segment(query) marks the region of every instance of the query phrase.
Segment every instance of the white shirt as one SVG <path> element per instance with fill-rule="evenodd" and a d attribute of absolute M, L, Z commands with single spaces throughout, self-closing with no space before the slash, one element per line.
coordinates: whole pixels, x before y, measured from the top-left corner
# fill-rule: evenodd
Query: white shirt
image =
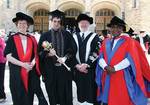
<path fill-rule="evenodd" d="M 27 38 L 25 39 L 21 39 L 22 44 L 23 48 L 24 54 L 26 54 L 27 46 Z"/>
<path fill-rule="evenodd" d="M 86 31 L 86 32 L 80 32 L 80 36 L 82 37 L 83 33 L 84 33 L 84 39 L 92 32 L 90 31 Z"/>

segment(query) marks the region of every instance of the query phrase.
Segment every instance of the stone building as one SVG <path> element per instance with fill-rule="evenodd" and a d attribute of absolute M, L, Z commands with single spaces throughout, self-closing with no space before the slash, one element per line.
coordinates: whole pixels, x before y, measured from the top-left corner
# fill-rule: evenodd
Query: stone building
<path fill-rule="evenodd" d="M 107 29 L 106 25 L 114 15 L 118 16 L 123 19 L 125 20 L 129 27 L 131 27 L 135 30 L 137 31 L 144 30 L 150 32 L 150 14 L 149 16 L 150 11 L 149 6 L 150 8 L 150 0 L 0 0 L 0 29 L 4 29 L 8 32 L 10 31 L 14 31 L 15 29 L 14 25 L 11 20 L 15 15 L 16 12 L 20 11 L 26 13 L 30 15 L 34 18 L 35 24 L 30 29 L 30 31 L 47 31 L 49 27 L 49 21 L 48 12 L 53 10 L 58 9 L 65 12 L 66 13 L 66 17 L 64 25 L 65 27 L 67 26 L 74 27 L 76 24 L 75 20 L 79 13 L 85 13 L 93 17 L 95 23 L 91 26 L 91 30 L 93 30 L 99 33 L 102 30 Z"/>

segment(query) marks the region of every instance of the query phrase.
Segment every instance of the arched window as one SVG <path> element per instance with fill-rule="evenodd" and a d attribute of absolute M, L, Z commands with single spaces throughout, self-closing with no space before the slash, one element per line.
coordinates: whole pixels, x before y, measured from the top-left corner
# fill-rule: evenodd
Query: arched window
<path fill-rule="evenodd" d="M 49 23 L 49 19 L 48 21 L 49 18 L 48 13 L 49 11 L 42 9 L 38 9 L 40 10 L 35 11 L 34 16 L 34 31 L 43 32 L 48 31 Z"/>
<path fill-rule="evenodd" d="M 81 13 L 78 9 L 72 8 L 67 10 L 66 9 L 65 13 L 67 17 L 76 17 Z"/>
<path fill-rule="evenodd" d="M 72 8 L 65 11 L 66 16 L 64 24 L 64 27 L 67 28 L 67 31 L 69 28 L 70 32 L 72 32 L 78 29 L 77 26 L 76 20 L 77 16 L 81 13 L 81 11 L 75 8 Z"/>
<path fill-rule="evenodd" d="M 100 34 L 102 30 L 105 30 L 107 26 L 107 25 L 115 14 L 114 11 L 113 11 L 109 9 L 101 9 L 97 11 L 95 15 L 97 16 L 95 16 L 96 28 L 96 32 Z"/>

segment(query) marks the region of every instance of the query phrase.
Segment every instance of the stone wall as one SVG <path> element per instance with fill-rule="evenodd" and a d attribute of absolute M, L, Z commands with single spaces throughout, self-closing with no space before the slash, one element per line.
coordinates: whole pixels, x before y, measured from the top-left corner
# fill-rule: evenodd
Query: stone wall
<path fill-rule="evenodd" d="M 125 12 L 125 20 L 129 27 L 131 27 L 135 30 L 137 31 L 141 30 L 145 30 L 150 32 L 150 14 L 149 16 L 150 10 L 150 0 L 136 0 L 139 1 L 139 4 L 137 8 L 133 8 L 133 0 L 91 0 L 41 0 L 11 0 L 11 8 L 6 8 L 6 3 L 2 2 L 2 0 L 0 0 L 0 8 L 1 12 L 0 17 L 0 28 L 4 28 L 8 31 L 10 31 L 15 30 L 14 25 L 11 20 L 15 15 L 16 12 L 21 11 L 26 13 L 32 16 L 35 11 L 39 9 L 45 9 L 49 11 L 51 11 L 58 8 L 59 9 L 64 11 L 71 8 L 76 8 L 83 12 L 83 13 L 87 13 L 95 19 L 95 14 L 97 10 L 105 8 L 113 10 L 117 16 L 122 17 L 122 12 Z"/>

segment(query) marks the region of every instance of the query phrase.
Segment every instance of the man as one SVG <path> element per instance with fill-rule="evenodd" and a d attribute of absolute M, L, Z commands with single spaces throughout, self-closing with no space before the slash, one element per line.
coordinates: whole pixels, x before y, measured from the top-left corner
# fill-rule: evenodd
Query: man
<path fill-rule="evenodd" d="M 145 31 L 140 31 L 140 36 L 139 34 L 137 38 L 136 36 L 136 39 L 140 44 L 144 51 L 146 53 L 150 54 L 150 36 L 145 33 Z"/>
<path fill-rule="evenodd" d="M 146 90 L 150 82 L 150 66 L 149 66 L 145 56 L 139 44 L 134 39 L 130 38 L 127 34 L 123 33 L 123 31 L 126 27 L 125 28 L 126 23 L 118 17 L 114 16 L 111 21 L 107 26 L 110 27 L 110 32 L 113 38 L 109 38 L 105 39 L 102 45 L 102 49 L 99 58 L 96 74 L 96 80 L 98 87 L 98 95 L 97 99 L 105 105 L 147 105 L 147 95 L 149 95 L 150 90 Z M 145 92 L 148 91 L 148 94 Z"/>
<path fill-rule="evenodd" d="M 144 32 L 146 31 L 140 31 L 140 34 L 136 36 L 138 37 L 134 38 L 139 42 L 142 48 L 145 53 L 146 56 L 149 63 L 150 65 L 150 36 L 149 35 Z"/>
<path fill-rule="evenodd" d="M 10 72 L 10 87 L 13 103 L 13 105 L 33 105 L 34 94 L 36 93 L 37 96 L 39 100 L 39 105 L 48 105 L 48 104 L 42 92 L 40 85 L 40 81 L 39 77 L 40 77 L 39 63 L 39 59 L 37 53 L 37 43 L 35 38 L 26 32 L 28 31 L 29 26 L 34 24 L 33 18 L 21 12 L 17 12 L 19 13 L 16 13 L 16 17 L 11 20 L 15 23 L 18 30 L 18 32 L 13 35 L 11 35 L 7 41 L 4 53 L 8 61 Z"/>
<path fill-rule="evenodd" d="M 49 100 L 50 105 L 54 105 L 58 104 L 63 105 L 72 105 L 72 73 L 66 69 L 64 65 L 61 64 L 66 63 L 69 67 L 71 64 L 71 59 L 73 55 L 72 48 L 71 44 L 73 39 L 71 34 L 61 28 L 62 21 L 64 18 L 64 13 L 58 10 L 56 10 L 51 12 L 50 13 L 51 17 L 50 18 L 50 23 L 51 29 L 47 32 L 41 35 L 39 42 L 38 48 L 38 52 L 40 56 L 40 59 L 41 63 L 40 63 L 42 71 L 42 74 L 44 78 L 46 89 L 48 94 Z M 47 41 L 52 44 L 53 48 L 48 51 L 43 48 L 42 45 L 44 41 Z M 55 55 L 57 54 L 60 58 L 57 59 Z"/>
<path fill-rule="evenodd" d="M 80 32 L 78 32 L 73 35 L 74 39 L 74 51 L 76 54 L 74 63 L 75 71 L 74 69 L 75 75 L 75 80 L 77 87 L 77 96 L 78 100 L 80 103 L 80 105 L 91 105 L 96 104 L 96 91 L 95 74 L 95 66 L 96 66 L 94 61 L 96 60 L 96 57 L 98 53 L 100 40 L 98 35 L 97 34 L 90 31 L 89 32 L 89 27 L 93 22 L 93 18 L 88 16 L 89 15 L 84 14 L 80 14 L 77 18 L 78 25 L 80 30 Z"/>

